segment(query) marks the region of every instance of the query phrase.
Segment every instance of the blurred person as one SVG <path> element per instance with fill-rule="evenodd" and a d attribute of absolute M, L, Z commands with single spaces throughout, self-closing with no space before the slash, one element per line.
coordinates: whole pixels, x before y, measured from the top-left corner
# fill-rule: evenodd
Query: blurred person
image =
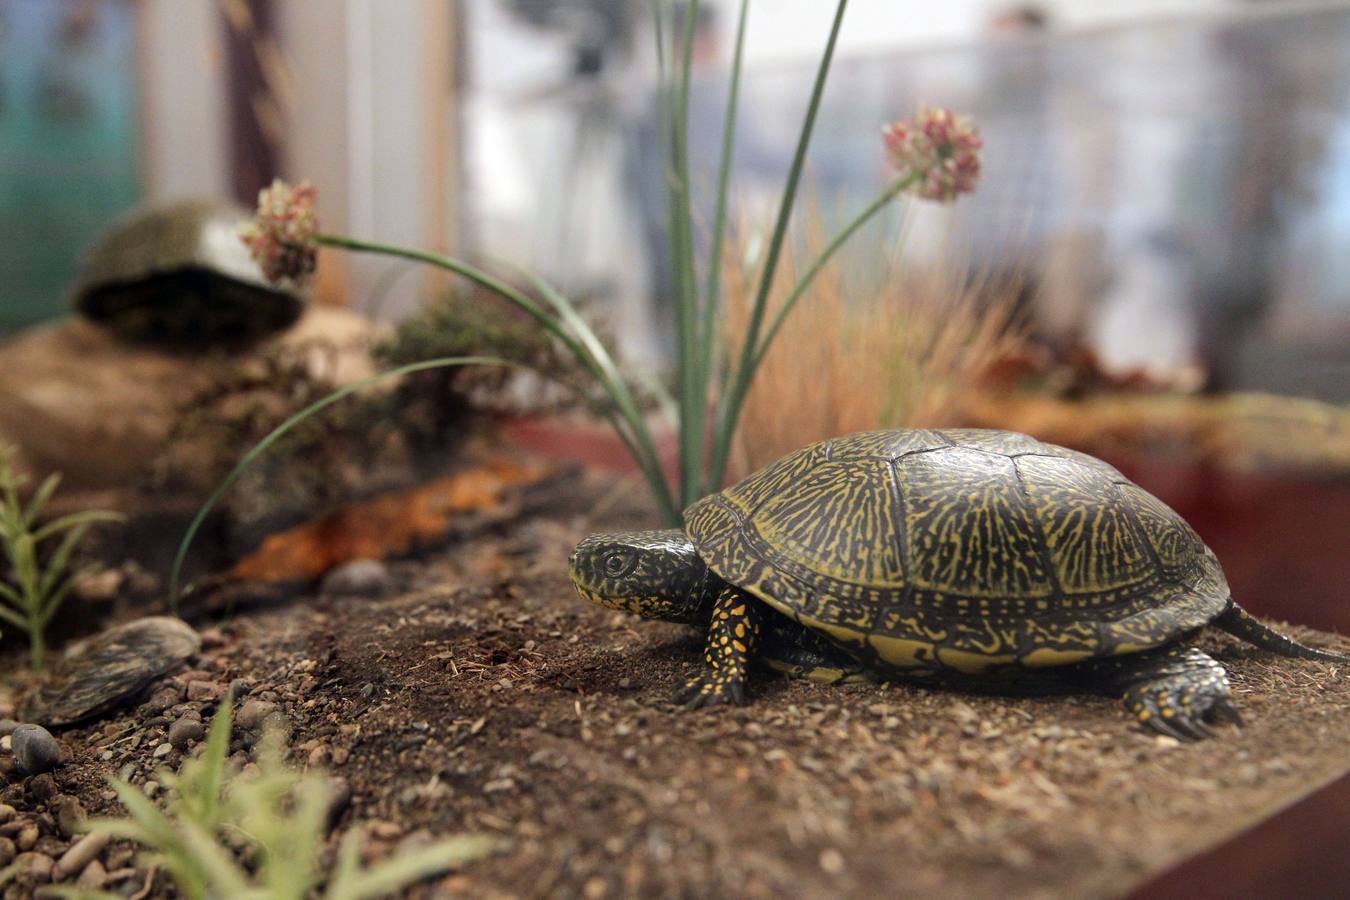
<path fill-rule="evenodd" d="M 1188 165 L 1212 133 L 1212 124 L 1199 114 L 1213 107 L 1225 84 L 1214 64 L 1207 26 L 1168 23 L 1120 29 L 1077 46 L 1083 71 L 1095 72 L 1093 91 L 1105 115 L 1113 119 L 1119 146 L 1112 159 L 1098 161 L 1111 180 L 1111 198 L 1103 220 L 1103 252 L 1109 263 L 1109 282 L 1088 316 L 1087 343 L 1107 372 L 1119 375 L 1140 373 L 1162 383 L 1191 383 L 1200 359 L 1195 290 L 1196 277 L 1192 237 L 1183 220 L 1196 201 L 1195 187 L 1187 181 Z"/>
<path fill-rule="evenodd" d="M 1287 18 L 1241 18 L 1215 28 L 1211 40 L 1215 64 L 1225 72 L 1223 91 L 1217 95 L 1217 116 L 1227 140 L 1195 154 L 1188 172 L 1191 177 L 1210 180 L 1209 216 L 1197 231 L 1198 349 L 1206 364 L 1210 390 L 1238 388 L 1244 348 L 1257 338 L 1275 305 L 1280 288 L 1282 259 L 1292 250 L 1291 235 L 1319 204 L 1310 188 L 1325 159 L 1325 140 L 1308 126 L 1337 106 L 1332 96 L 1343 91 L 1345 22 L 1350 21 L 1343 13 L 1328 19 L 1308 14 Z M 1329 29 L 1334 38 L 1318 40 Z"/>
<path fill-rule="evenodd" d="M 1059 186 L 1056 182 L 1057 130 L 1051 114 L 1052 69 L 1048 39 L 1050 20 L 1044 9 L 1032 3 L 999 8 L 988 19 L 988 42 L 982 49 L 975 111 L 986 150 L 979 189 L 963 202 L 960 212 L 970 234 L 970 248 L 980 274 L 1002 281 L 1026 281 L 1027 293 L 1035 289 L 1046 240 L 1057 226 L 1055 207 Z"/>

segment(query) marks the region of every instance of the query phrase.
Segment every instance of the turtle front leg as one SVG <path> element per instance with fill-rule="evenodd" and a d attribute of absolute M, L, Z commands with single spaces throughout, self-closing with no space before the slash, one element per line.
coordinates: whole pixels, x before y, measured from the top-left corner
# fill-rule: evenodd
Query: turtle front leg
<path fill-rule="evenodd" d="M 1241 726 L 1241 717 L 1232 702 L 1227 675 L 1221 664 L 1197 648 L 1181 646 L 1169 646 L 1152 651 L 1098 660 L 1090 668 L 1111 692 L 1123 694 L 1124 703 L 1140 723 L 1154 731 L 1182 740 L 1194 740 L 1214 736 L 1210 724 L 1227 721 Z"/>
<path fill-rule="evenodd" d="M 742 706 L 745 702 L 745 689 L 749 659 L 758 644 L 764 614 L 759 602 L 749 597 L 737 588 L 728 586 L 719 595 L 713 607 L 704 657 L 707 668 L 701 675 L 688 681 L 675 695 L 674 700 L 692 709 L 730 703 Z"/>

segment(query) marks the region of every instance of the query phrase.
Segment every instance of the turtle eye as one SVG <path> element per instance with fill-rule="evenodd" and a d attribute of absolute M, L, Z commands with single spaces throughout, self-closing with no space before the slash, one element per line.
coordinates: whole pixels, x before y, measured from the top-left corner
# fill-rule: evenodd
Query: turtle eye
<path fill-rule="evenodd" d="M 615 551 L 606 556 L 603 561 L 602 566 L 605 574 L 610 577 L 620 577 L 629 573 L 636 563 L 636 554 L 628 551 Z"/>

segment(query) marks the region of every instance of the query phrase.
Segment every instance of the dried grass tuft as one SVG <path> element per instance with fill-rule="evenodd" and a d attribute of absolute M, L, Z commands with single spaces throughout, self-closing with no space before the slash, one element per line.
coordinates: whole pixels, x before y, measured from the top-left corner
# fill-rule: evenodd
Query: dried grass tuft
<path fill-rule="evenodd" d="M 1018 321 L 1018 298 L 1024 280 L 972 269 L 967 256 L 948 247 L 922 266 L 904 260 L 897 246 L 885 245 L 875 231 L 861 234 L 821 272 L 785 324 L 763 362 L 744 408 L 736 441 L 736 466 L 742 473 L 753 470 L 800 446 L 836 435 L 881 428 L 955 425 L 961 422 L 961 395 L 977 388 L 977 378 L 997 360 L 1018 354 L 1026 346 L 1026 330 Z M 748 255 L 742 239 L 733 239 L 725 281 L 727 346 L 738 347 L 746 331 L 756 281 L 754 268 L 742 264 Z M 774 287 L 768 321 L 807 265 L 828 242 L 817 212 L 812 215 L 802 244 L 784 261 Z"/>

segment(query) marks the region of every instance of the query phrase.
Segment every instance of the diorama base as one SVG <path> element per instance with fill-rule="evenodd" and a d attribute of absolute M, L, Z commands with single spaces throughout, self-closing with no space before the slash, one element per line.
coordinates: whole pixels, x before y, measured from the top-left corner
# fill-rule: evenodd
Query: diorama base
<path fill-rule="evenodd" d="M 1093 696 L 1014 698 L 966 695 L 899 684 L 820 686 L 758 671 L 747 707 L 687 712 L 668 698 L 701 661 L 699 636 L 677 626 L 644 622 L 585 603 L 566 581 L 565 560 L 571 545 L 591 530 L 650 526 L 639 483 L 591 475 L 561 483 L 541 513 L 389 568 L 401 591 L 381 599 L 323 595 L 202 623 L 204 646 L 192 669 L 151 687 L 154 699 L 92 724 L 59 732 L 70 761 L 54 773 L 56 792 L 76 796 L 91 815 L 118 812 L 105 780 L 119 774 L 142 786 L 183 759 L 179 749 L 158 750 L 174 720 L 194 709 L 207 718 L 215 705 L 202 681 L 275 706 L 285 715 L 297 763 L 326 767 L 351 790 L 335 829 L 373 822 L 376 853 L 423 833 L 483 832 L 507 838 L 497 854 L 412 895 L 459 891 L 469 896 L 940 897 L 1118 896 L 1211 849 L 1350 771 L 1350 669 L 1279 658 L 1216 633 L 1201 640 L 1228 668 L 1245 727 L 1221 726 L 1215 739 L 1188 745 L 1140 730 L 1116 699 Z M 48 805 L 12 774 L 3 795 L 21 817 L 42 815 Z M 1346 652 L 1350 639 L 1289 627 L 1300 640 Z M 162 872 L 146 896 L 173 896 Z M 115 842 L 104 855 L 130 851 Z"/>

